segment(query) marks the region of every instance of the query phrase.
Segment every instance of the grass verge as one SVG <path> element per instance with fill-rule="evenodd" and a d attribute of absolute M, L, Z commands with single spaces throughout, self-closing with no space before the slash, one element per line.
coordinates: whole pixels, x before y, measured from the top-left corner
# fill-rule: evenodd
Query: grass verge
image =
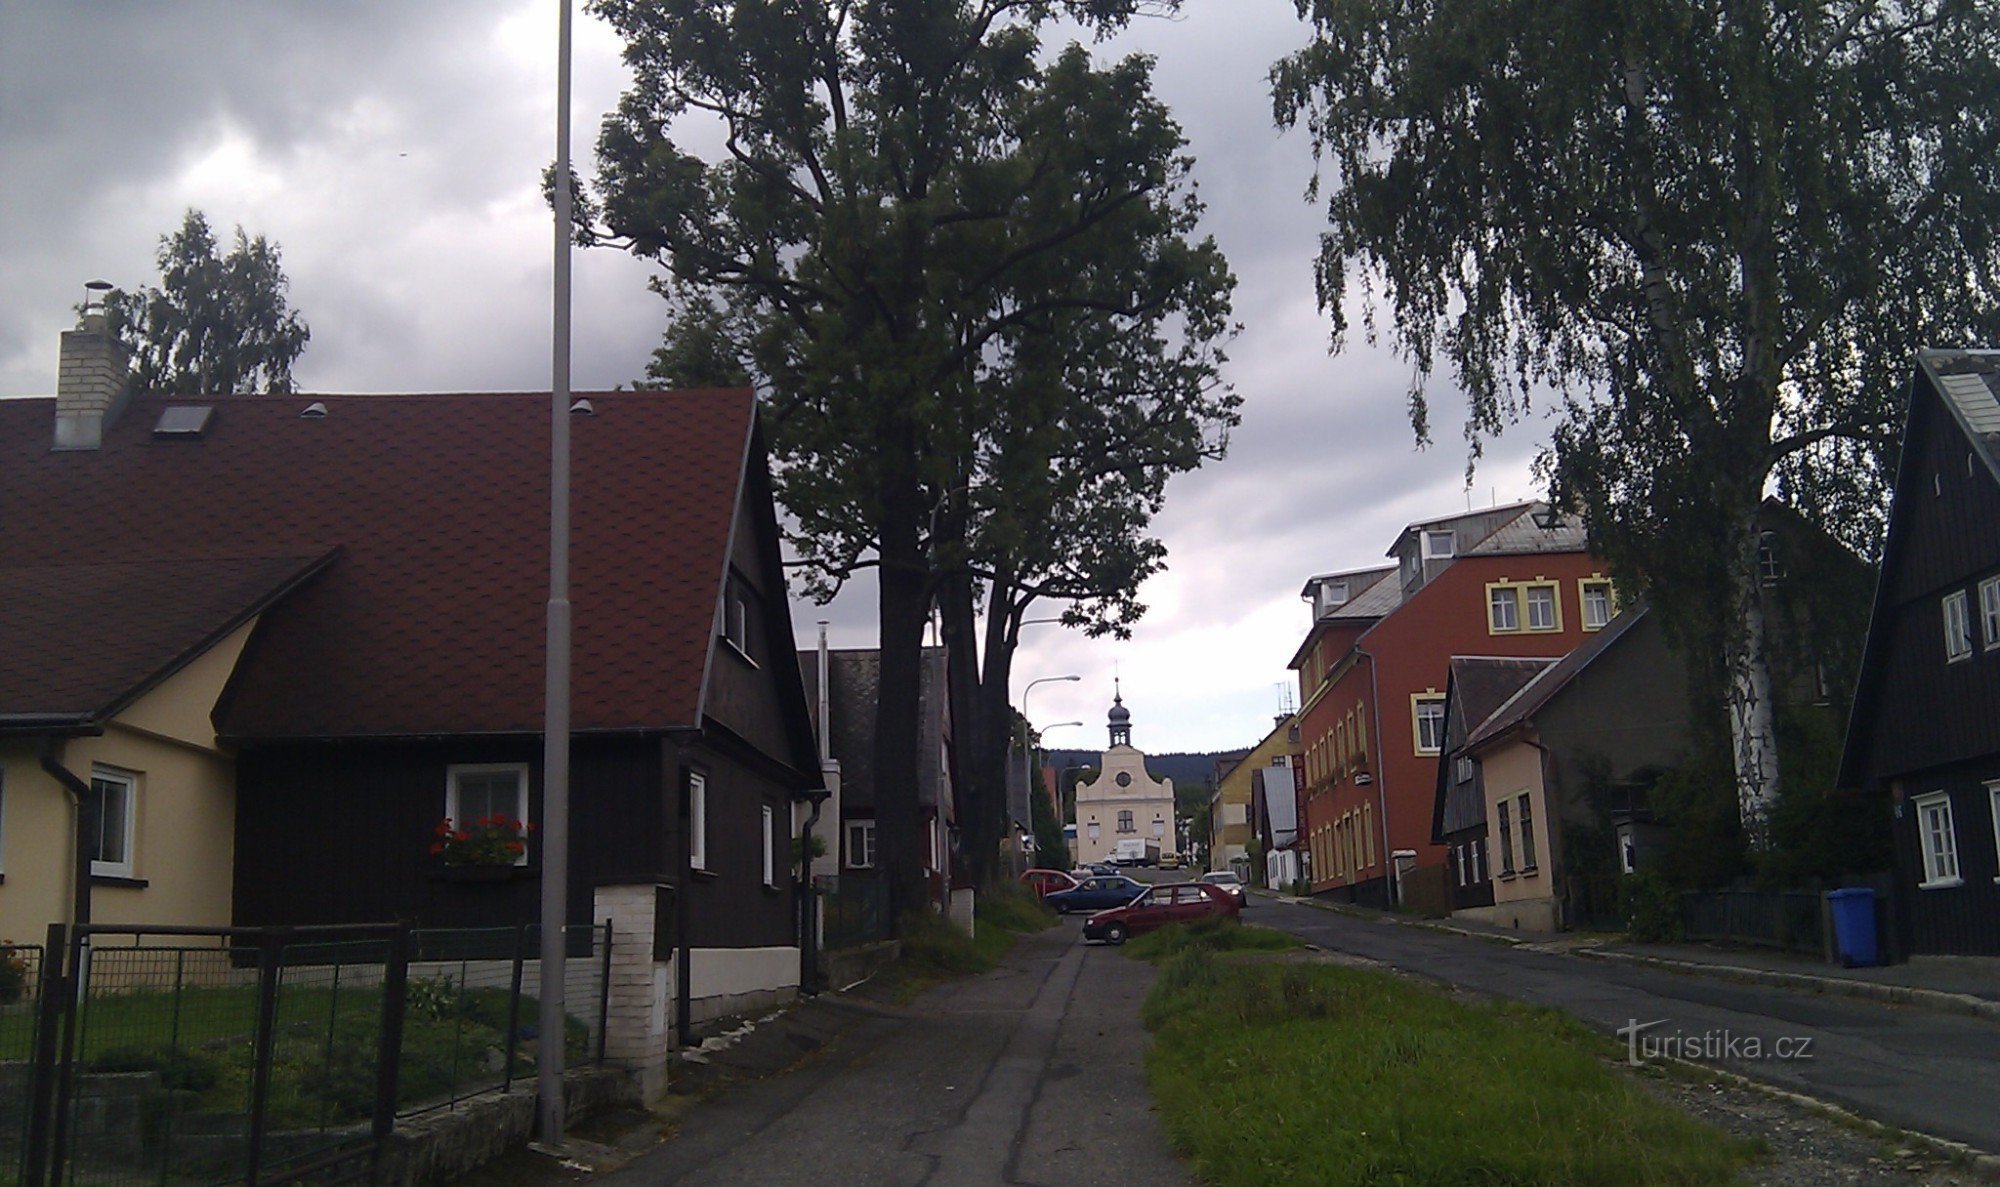
<path fill-rule="evenodd" d="M 1018 936 L 1052 927 L 1059 918 L 1028 889 L 1010 884 L 978 894 L 974 933 L 970 936 L 942 917 L 925 911 L 905 921 L 900 928 L 901 953 L 879 976 L 881 987 L 896 1002 L 906 1002 L 924 990 L 954 977 L 982 974 L 998 966 Z"/>
<path fill-rule="evenodd" d="M 1760 1144 L 1731 1137 L 1659 1101 L 1604 1059 L 1602 1039 L 1560 1013 L 1509 1003 L 1465 1003 L 1388 974 L 1323 965 L 1231 963 L 1216 959 L 1215 949 L 1192 943 L 1168 960 L 1145 1006 L 1145 1021 L 1157 1039 L 1148 1059 L 1149 1079 L 1170 1140 L 1217 1187 L 1256 1184 L 1457 1184 L 1702 1185 L 1737 1183 L 1739 1170 L 1763 1152 Z"/>
<path fill-rule="evenodd" d="M 1304 941 L 1276 929 L 1213 918 L 1190 924 L 1176 924 L 1147 933 L 1131 941 L 1125 949 L 1127 956 L 1160 964 L 1190 951 L 1220 952 L 1227 951 L 1267 952 L 1293 950 L 1305 947 Z"/>

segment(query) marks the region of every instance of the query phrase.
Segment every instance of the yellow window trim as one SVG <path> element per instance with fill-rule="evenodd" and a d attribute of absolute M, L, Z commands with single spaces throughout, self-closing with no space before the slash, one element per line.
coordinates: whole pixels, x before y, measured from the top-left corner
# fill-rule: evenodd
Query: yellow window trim
<path fill-rule="evenodd" d="M 1421 693 L 1411 694 L 1410 717 L 1412 729 L 1412 744 L 1413 754 L 1418 757 L 1435 757 L 1441 753 L 1442 747 L 1435 749 L 1423 749 L 1420 743 L 1421 738 L 1420 721 L 1418 710 L 1420 704 L 1429 702 L 1444 703 L 1445 694 L 1434 689 L 1428 689 Z"/>
<path fill-rule="evenodd" d="M 1603 586 L 1607 593 L 1607 613 L 1606 624 L 1619 613 L 1619 604 L 1615 584 L 1607 577 L 1600 573 L 1594 573 L 1587 577 L 1578 579 L 1579 627 L 1586 632 L 1595 632 L 1603 626 L 1592 626 L 1584 614 L 1584 608 L 1587 604 L 1585 598 L 1586 591 L 1595 586 Z"/>
<path fill-rule="evenodd" d="M 1555 634 L 1563 631 L 1563 610 L 1559 582 L 1538 577 L 1532 581 L 1509 581 L 1504 578 L 1485 585 L 1486 597 L 1485 605 L 1490 635 L 1541 634 Z M 1550 591 L 1554 619 L 1553 626 L 1533 628 L 1528 621 L 1528 590 L 1545 589 Z M 1494 614 L 1494 596 L 1496 592 L 1510 592 L 1515 609 L 1515 626 L 1510 629 L 1497 626 Z"/>

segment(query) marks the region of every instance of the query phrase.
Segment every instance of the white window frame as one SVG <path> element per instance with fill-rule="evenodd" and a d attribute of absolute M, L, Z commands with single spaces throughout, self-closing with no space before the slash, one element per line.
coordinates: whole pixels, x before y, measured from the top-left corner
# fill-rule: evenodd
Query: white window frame
<path fill-rule="evenodd" d="M 1919 845 L 1923 862 L 1925 878 L 1919 885 L 1919 889 L 1944 889 L 1963 885 L 1956 849 L 1955 827 L 1949 795 L 1944 790 L 1914 797 L 1911 802 L 1915 811 Z M 1942 825 L 1941 838 L 1932 827 L 1933 811 Z"/>
<path fill-rule="evenodd" d="M 1496 804 L 1497 830 L 1500 838 L 1501 876 L 1508 877 L 1515 874 L 1513 855 L 1512 829 L 1509 816 L 1509 802 L 1504 798 Z"/>
<path fill-rule="evenodd" d="M 769 888 L 776 888 L 776 838 L 774 812 L 770 804 L 760 805 L 762 838 L 763 842 L 762 875 L 763 885 Z"/>
<path fill-rule="evenodd" d="M 1993 822 L 1996 856 L 2000 858 L 2000 781 L 1992 781 L 1985 784 L 1989 793 L 1991 813 L 1991 817 Z M 1994 879 L 1995 884 L 2000 884 L 2000 873 Z"/>
<path fill-rule="evenodd" d="M 1978 586 L 1982 624 L 1983 644 L 1985 651 L 2000 649 L 2000 575 L 1982 580 Z"/>
<path fill-rule="evenodd" d="M 1455 555 L 1455 530 L 1424 530 L 1421 534 L 1421 554 L 1423 559 L 1452 559 Z"/>
<path fill-rule="evenodd" d="M 690 869 L 698 871 L 708 870 L 706 844 L 706 774 L 699 771 L 689 771 L 687 776 L 689 805 L 688 822 L 688 846 Z"/>
<path fill-rule="evenodd" d="M 1411 695 L 1411 707 L 1413 731 L 1413 749 L 1418 756 L 1438 756 L 1441 752 L 1444 739 L 1445 711 L 1443 694 L 1428 692 Z M 1424 744 L 1424 722 L 1428 716 L 1423 710 L 1428 705 L 1438 706 L 1435 718 L 1434 745 L 1427 748 Z"/>
<path fill-rule="evenodd" d="M 756 662 L 751 653 L 750 642 L 751 624 L 750 607 L 752 592 L 744 580 L 732 572 L 725 582 L 722 612 L 722 638 L 741 658 L 755 666 Z"/>
<path fill-rule="evenodd" d="M 1530 794 L 1524 791 L 1516 795 L 1517 813 L 1517 823 L 1520 833 L 1522 859 L 1521 872 L 1525 874 L 1538 869 L 1537 850 L 1533 832 L 1533 819 Z"/>
<path fill-rule="evenodd" d="M 1943 595 L 1942 606 L 1945 652 L 1947 664 L 1969 659 L 1973 652 L 1971 638 L 1968 597 L 1966 590 L 1960 589 Z"/>
<path fill-rule="evenodd" d="M 1521 629 L 1522 612 L 1520 591 L 1517 586 L 1495 585 L 1487 588 L 1489 628 L 1490 634 L 1518 633 Z"/>
<path fill-rule="evenodd" d="M 100 783 L 121 788 L 124 805 L 121 845 L 122 861 L 99 861 L 95 855 L 99 850 L 103 823 L 101 810 L 97 822 L 100 836 L 92 840 L 91 876 L 96 877 L 135 878 L 136 824 L 139 776 L 137 772 L 102 766 L 93 765 L 91 772 L 92 794 L 96 795 Z"/>
<path fill-rule="evenodd" d="M 1603 629 L 1615 615 L 1615 605 L 1612 585 L 1609 580 L 1601 578 L 1586 578 L 1579 581 L 1579 599 L 1582 629 L 1586 631 L 1595 631 Z M 1592 612 L 1593 594 L 1601 603 L 1601 616 L 1594 617 Z"/>
<path fill-rule="evenodd" d="M 469 775 L 483 776 L 503 774 L 513 774 L 516 778 L 516 794 L 515 809 L 509 813 L 510 818 L 521 820 L 524 826 L 529 823 L 529 767 L 524 763 L 448 764 L 445 794 L 445 817 L 451 820 L 454 826 L 461 829 L 469 827 L 471 823 L 460 810 L 460 779 Z M 512 863 L 517 866 L 526 866 L 528 859 L 526 848 Z"/>
<path fill-rule="evenodd" d="M 854 869 L 874 869 L 876 860 L 875 823 L 872 819 L 850 819 L 845 824 L 845 831 L 847 854 L 847 867 Z"/>
<path fill-rule="evenodd" d="M 1560 630 L 1561 620 L 1559 587 L 1552 583 L 1532 583 L 1523 588 L 1522 604 L 1523 612 L 1523 629 L 1532 632 L 1552 632 Z M 1537 623 L 1535 612 L 1537 603 L 1535 595 L 1539 592 L 1547 594 L 1546 610 L 1547 622 Z"/>
<path fill-rule="evenodd" d="M 1136 834 L 1136 826 L 1133 810 L 1118 810 L 1116 831 L 1121 834 L 1131 833 Z"/>

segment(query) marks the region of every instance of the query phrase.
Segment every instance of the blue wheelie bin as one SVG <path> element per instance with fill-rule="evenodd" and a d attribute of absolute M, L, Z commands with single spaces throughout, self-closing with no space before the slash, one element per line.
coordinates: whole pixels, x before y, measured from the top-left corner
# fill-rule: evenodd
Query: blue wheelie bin
<path fill-rule="evenodd" d="M 1865 887 L 1845 887 L 1828 892 L 1838 954 L 1844 967 L 1864 967 L 1879 964 L 1875 916 L 1875 890 Z"/>

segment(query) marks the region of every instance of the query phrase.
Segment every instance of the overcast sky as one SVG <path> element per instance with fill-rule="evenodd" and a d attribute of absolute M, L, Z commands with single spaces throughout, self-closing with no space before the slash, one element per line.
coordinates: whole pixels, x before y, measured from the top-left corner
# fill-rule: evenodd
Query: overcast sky
<path fill-rule="evenodd" d="M 539 196 L 539 171 L 553 157 L 556 0 L 399 0 L 127 3 L 122 0 L 26 0 L 0 5 L 0 396 L 52 395 L 58 341 L 89 278 L 132 287 L 156 282 L 155 244 L 194 205 L 225 237 L 236 224 L 275 241 L 313 339 L 294 371 L 301 390 L 324 392 L 548 390 L 552 221 Z M 1309 623 L 1297 591 L 1310 574 L 1376 564 L 1406 522 L 1533 494 L 1527 463 L 1547 432 L 1540 421 L 1520 426 L 1492 448 L 1468 492 L 1455 394 L 1434 380 L 1435 447 L 1416 451 L 1403 408 L 1409 367 L 1357 337 L 1338 358 L 1327 354 L 1327 319 L 1316 310 L 1310 265 L 1323 215 L 1303 201 L 1313 162 L 1305 136 L 1273 128 L 1265 73 L 1307 38 L 1290 0 L 1188 0 L 1181 20 L 1147 20 L 1097 53 L 1153 53 L 1157 90 L 1183 124 L 1212 233 L 1239 279 L 1228 378 L 1245 401 L 1227 460 L 1173 481 L 1156 531 L 1169 547 L 1169 569 L 1143 590 L 1151 611 L 1130 641 L 1087 640 L 1051 625 L 1026 627 L 1014 688 L 1039 677 L 1078 674 L 1083 680 L 1040 685 L 1027 706 L 1037 726 L 1084 721 L 1048 734 L 1051 747 L 1102 746 L 1114 668 L 1122 674 L 1137 746 L 1153 752 L 1248 747 L 1267 732 L 1293 678 L 1285 666 Z M 663 313 L 643 265 L 608 249 L 576 256 L 574 385 L 581 390 L 632 381 L 659 338 Z M 601 23 L 578 15 L 573 108 L 578 170 L 586 171 L 597 124 L 625 84 L 616 40 Z M 831 606 L 793 605 L 802 645 L 826 617 L 835 646 L 873 645 L 872 590 L 858 587 Z"/>

